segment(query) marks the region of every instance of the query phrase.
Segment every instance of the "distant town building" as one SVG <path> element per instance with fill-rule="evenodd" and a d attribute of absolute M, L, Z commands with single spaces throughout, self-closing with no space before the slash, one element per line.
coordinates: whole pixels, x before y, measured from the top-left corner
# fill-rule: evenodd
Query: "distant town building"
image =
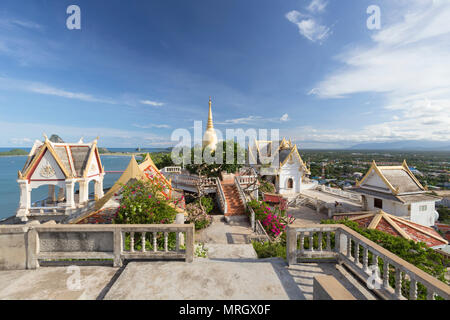
<path fill-rule="evenodd" d="M 350 190 L 361 194 L 363 203 L 363 210 L 374 210 L 381 209 L 386 212 L 425 226 L 433 226 L 438 218 L 438 214 L 435 208 L 435 202 L 440 200 L 440 198 L 427 194 L 427 190 L 423 187 L 410 170 L 405 160 L 401 166 L 378 166 L 374 161 L 366 174 L 361 181 L 358 181 L 355 187 Z"/>
<path fill-rule="evenodd" d="M 18 180 L 20 191 L 20 202 L 16 216 L 23 221 L 27 221 L 31 211 L 39 214 L 57 212 L 70 213 L 87 205 L 89 199 L 89 183 L 94 180 L 94 195 L 95 199 L 103 198 L 103 179 L 105 174 L 98 151 L 96 139 L 90 143 L 84 143 L 82 138 L 78 143 L 70 143 L 52 142 L 45 136 L 45 142 L 36 140 L 32 148 L 22 171 L 18 171 Z M 48 185 L 48 197 L 33 204 L 31 202 L 31 196 L 33 189 Z M 78 195 L 74 192 L 78 183 Z M 58 193 L 55 188 L 59 188 Z"/>
<path fill-rule="evenodd" d="M 254 145 L 249 147 L 249 163 L 257 169 L 262 176 L 274 183 L 277 193 L 282 194 L 290 194 L 299 193 L 303 189 L 312 187 L 318 184 L 311 181 L 306 177 L 311 174 L 309 169 L 301 158 L 296 145 L 292 144 L 291 140 L 284 138 L 278 144 L 278 148 L 273 141 L 261 141 L 255 140 Z M 270 159 L 268 164 L 266 159 Z"/>

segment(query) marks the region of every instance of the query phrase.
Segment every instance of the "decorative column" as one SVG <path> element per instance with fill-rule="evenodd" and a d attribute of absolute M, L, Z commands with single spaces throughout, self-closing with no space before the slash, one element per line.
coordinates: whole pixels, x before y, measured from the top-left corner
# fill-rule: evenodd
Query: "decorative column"
<path fill-rule="evenodd" d="M 71 209 L 75 208 L 74 192 L 75 186 L 75 180 L 71 179 L 67 179 L 69 180 L 66 180 L 66 211 Z"/>
<path fill-rule="evenodd" d="M 88 188 L 88 184 L 86 180 L 83 180 L 79 181 L 79 204 L 83 204 L 87 202 L 88 200 L 89 192 Z"/>
<path fill-rule="evenodd" d="M 100 177 L 100 179 L 95 181 L 95 199 L 97 200 L 103 197 L 104 196 L 103 183 L 104 174 L 101 174 Z"/>
<path fill-rule="evenodd" d="M 16 216 L 21 219 L 22 222 L 28 221 L 27 215 L 29 214 L 29 210 L 31 207 L 31 188 L 28 182 L 28 180 L 16 180 L 19 184 L 20 192 L 20 199 L 19 208 L 17 212 Z"/>

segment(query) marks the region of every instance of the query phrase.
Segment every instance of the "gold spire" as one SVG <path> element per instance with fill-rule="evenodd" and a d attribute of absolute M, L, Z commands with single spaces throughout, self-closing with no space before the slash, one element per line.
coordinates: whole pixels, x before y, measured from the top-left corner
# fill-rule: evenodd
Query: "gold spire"
<path fill-rule="evenodd" d="M 209 101 L 209 112 L 207 125 L 207 129 L 213 129 L 213 122 L 212 113 L 212 109 L 211 104 L 212 106 L 211 98 L 210 96 Z"/>

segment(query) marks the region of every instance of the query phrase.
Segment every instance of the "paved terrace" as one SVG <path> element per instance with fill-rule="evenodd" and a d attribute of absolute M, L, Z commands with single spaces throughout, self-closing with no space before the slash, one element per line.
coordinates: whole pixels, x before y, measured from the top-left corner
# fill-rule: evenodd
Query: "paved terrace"
<path fill-rule="evenodd" d="M 245 258 L 214 258 L 196 258 L 193 263 L 177 262 L 131 262 L 121 268 L 90 266 L 80 266 L 81 290 L 69 290 L 66 283 L 73 278 L 73 273 L 68 273 L 67 267 L 42 267 L 36 270 L 0 271 L 0 299 L 91 299 L 144 299 L 153 300 L 157 299 L 216 300 L 241 299 L 272 300 L 312 300 L 313 276 L 326 274 L 335 276 L 357 299 L 366 299 L 355 287 L 350 280 L 331 263 L 305 263 L 288 267 L 283 259 L 273 258 L 267 259 Z"/>
<path fill-rule="evenodd" d="M 250 233 L 247 222 L 238 223 L 231 225 L 224 223 L 220 216 L 214 216 L 212 225 L 196 235 L 197 242 L 206 242 L 205 247 L 208 251 L 208 258 L 195 258 L 193 263 L 178 261 L 129 262 L 121 268 L 105 266 L 80 266 L 81 290 L 69 290 L 66 282 L 73 280 L 74 273 L 68 273 L 68 267 L 42 267 L 35 270 L 0 271 L 0 299 L 152 299 L 176 299 L 197 300 L 201 299 L 222 300 L 234 299 L 281 300 L 312 300 L 314 275 L 332 275 L 358 299 L 371 298 L 359 284 L 340 267 L 333 263 L 302 263 L 288 266 L 286 261 L 280 258 L 258 259 L 251 244 L 246 244 L 245 237 Z"/>

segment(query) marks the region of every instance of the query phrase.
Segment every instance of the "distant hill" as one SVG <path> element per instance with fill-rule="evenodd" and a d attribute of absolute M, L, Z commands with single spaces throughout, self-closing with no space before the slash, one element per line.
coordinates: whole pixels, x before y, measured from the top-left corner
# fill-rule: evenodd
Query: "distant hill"
<path fill-rule="evenodd" d="M 53 133 L 49 139 L 51 142 L 56 143 L 64 143 L 64 142 L 58 135 L 54 134 Z"/>
<path fill-rule="evenodd" d="M 423 151 L 450 151 L 450 142 L 448 141 L 445 142 L 433 141 L 406 140 L 408 141 L 385 142 L 379 143 L 365 143 L 357 144 L 349 148 L 352 150 L 400 150 Z"/>
<path fill-rule="evenodd" d="M 12 149 L 9 151 L 0 152 L 0 156 L 19 156 L 28 155 L 29 153 L 29 152 L 22 149 Z"/>

